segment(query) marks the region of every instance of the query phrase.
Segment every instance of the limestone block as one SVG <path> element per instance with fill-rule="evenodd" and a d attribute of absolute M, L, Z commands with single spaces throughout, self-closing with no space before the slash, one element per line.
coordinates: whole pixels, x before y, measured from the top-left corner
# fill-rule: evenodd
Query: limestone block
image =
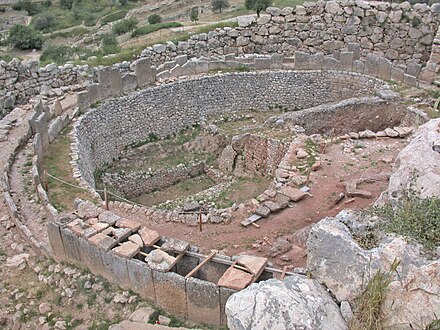
<path fill-rule="evenodd" d="M 391 70 L 392 64 L 388 59 L 380 57 L 378 60 L 379 60 L 379 64 L 378 73 L 377 77 L 386 81 L 390 79 L 391 75 Z"/>
<path fill-rule="evenodd" d="M 354 62 L 353 60 L 353 71 L 359 73 L 364 73 L 365 67 L 365 66 L 364 62 L 363 62 L 359 60 L 355 60 Z"/>
<path fill-rule="evenodd" d="M 417 78 L 419 75 L 421 71 L 422 67 L 422 65 L 418 63 L 411 63 L 407 65 L 407 66 L 406 74 L 413 76 Z"/>
<path fill-rule="evenodd" d="M 115 97 L 123 93 L 123 85 L 121 76 L 119 68 L 108 67 L 97 70 L 98 81 L 100 88 L 100 95 L 103 100 L 108 98 Z"/>
<path fill-rule="evenodd" d="M 222 287 L 225 287 L 236 290 L 241 290 L 247 287 L 251 283 L 253 279 L 253 275 L 238 269 L 232 267 L 227 270 L 219 280 L 218 285 Z"/>
<path fill-rule="evenodd" d="M 395 81 L 399 82 L 403 82 L 404 80 L 404 71 L 400 68 L 396 66 L 392 66 L 391 69 L 391 73 L 390 78 Z"/>
<path fill-rule="evenodd" d="M 360 44 L 358 43 L 348 43 L 347 47 L 348 51 L 353 53 L 353 60 L 359 60 L 360 58 Z"/>
<path fill-rule="evenodd" d="M 134 62 L 136 78 L 137 76 L 138 87 L 143 87 L 147 85 L 150 85 L 154 83 L 156 79 L 156 69 L 151 66 L 151 62 L 149 58 L 141 58 L 143 59 L 138 59 L 135 63 Z"/>
<path fill-rule="evenodd" d="M 200 280 L 194 277 L 187 279 L 186 286 L 188 313 L 188 318 L 199 323 L 204 323 L 212 325 L 220 325 L 221 321 L 220 314 L 221 310 L 220 305 L 219 288 L 216 284 Z"/>
<path fill-rule="evenodd" d="M 164 273 L 152 270 L 156 299 L 156 305 L 164 309 L 173 314 L 177 314 L 186 318 L 188 314 L 187 301 L 186 286 L 186 282 L 185 278 L 175 273 L 168 272 Z"/>
<path fill-rule="evenodd" d="M 130 259 L 137 255 L 138 254 L 140 250 L 140 246 L 139 245 L 129 241 L 125 242 L 111 250 L 117 255 L 121 257 L 126 259 Z"/>
<path fill-rule="evenodd" d="M 230 296 L 237 292 L 237 291 L 232 289 L 223 287 L 219 287 L 220 299 L 220 303 L 221 313 L 220 311 L 221 319 L 221 325 L 226 327 L 227 325 L 227 318 L 225 308 L 226 303 Z"/>
<path fill-rule="evenodd" d="M 128 270 L 131 287 L 133 291 L 137 293 L 142 297 L 150 301 L 156 302 L 155 287 L 154 287 L 152 271 L 150 267 L 145 263 L 139 260 L 135 259 L 131 259 L 126 261 Z"/>
<path fill-rule="evenodd" d="M 100 94 L 100 89 L 101 91 L 99 84 L 91 84 L 87 86 L 87 90 L 89 94 L 89 99 L 90 105 L 93 105 L 100 101 L 101 101 L 102 98 Z"/>
<path fill-rule="evenodd" d="M 89 109 L 91 104 L 89 95 L 88 91 L 82 91 L 76 93 L 77 99 L 77 105 L 81 113 L 83 113 L 88 109 Z"/>
<path fill-rule="evenodd" d="M 297 51 L 294 55 L 294 66 L 295 70 L 308 70 L 309 68 L 309 63 L 310 55 L 306 53 Z"/>
<path fill-rule="evenodd" d="M 404 83 L 410 86 L 412 86 L 416 87 L 417 85 L 417 81 L 416 77 L 413 76 L 408 74 L 404 74 Z"/>
<path fill-rule="evenodd" d="M 146 246 L 150 246 L 154 245 L 158 240 L 159 242 L 160 237 L 159 233 L 156 231 L 149 229 L 145 227 L 141 227 L 138 233 L 141 237 L 143 242 Z"/>
<path fill-rule="evenodd" d="M 79 237 L 74 234 L 73 232 L 68 229 L 64 228 L 60 228 L 61 240 L 62 238 L 66 259 L 67 261 L 76 265 L 80 266 L 82 263 L 79 252 Z"/>
<path fill-rule="evenodd" d="M 67 261 L 67 259 L 65 253 L 59 225 L 51 221 L 47 223 L 47 232 L 49 241 L 53 254 L 55 260 L 59 262 Z"/>
<path fill-rule="evenodd" d="M 95 246 L 91 244 L 86 240 L 82 238 L 79 238 L 79 247 L 78 245 L 80 255 L 83 265 L 87 267 L 92 273 L 96 275 L 103 276 L 104 272 L 104 267 L 102 262 L 101 253 L 102 250 Z"/>
<path fill-rule="evenodd" d="M 365 74 L 370 75 L 375 77 L 378 76 L 379 68 L 379 62 L 378 57 L 372 54 L 368 54 L 366 58 L 365 69 Z"/>
<path fill-rule="evenodd" d="M 103 252 L 102 250 L 101 256 L 103 264 L 103 272 L 102 276 L 111 282 L 116 284 L 124 289 L 131 289 L 130 280 L 128 273 L 127 263 L 125 258 L 118 256 L 111 252 Z"/>
<path fill-rule="evenodd" d="M 340 59 L 341 68 L 342 70 L 351 71 L 353 66 L 354 54 L 353 52 L 342 52 L 341 51 L 339 61 Z"/>
<path fill-rule="evenodd" d="M 325 56 L 324 58 L 324 62 L 323 69 L 334 70 L 339 70 L 340 68 L 340 61 L 330 56 Z"/>
<path fill-rule="evenodd" d="M 137 78 L 135 74 L 133 73 L 127 73 L 122 76 L 122 78 L 123 92 L 126 93 L 135 90 L 137 87 Z"/>

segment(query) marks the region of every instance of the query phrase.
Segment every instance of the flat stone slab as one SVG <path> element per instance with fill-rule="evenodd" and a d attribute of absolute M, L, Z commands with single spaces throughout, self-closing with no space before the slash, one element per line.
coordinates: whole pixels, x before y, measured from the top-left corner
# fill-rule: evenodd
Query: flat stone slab
<path fill-rule="evenodd" d="M 78 206 L 76 211 L 79 217 L 84 218 L 82 219 L 94 218 L 98 217 L 102 211 L 102 210 L 91 202 L 89 201 L 82 201 Z"/>
<path fill-rule="evenodd" d="M 260 276 L 264 269 L 267 264 L 268 260 L 267 258 L 254 256 L 246 255 L 241 255 L 236 258 L 237 263 L 243 266 L 249 270 L 255 277 L 255 279 L 259 276 Z"/>
<path fill-rule="evenodd" d="M 299 201 L 305 197 L 308 194 L 300 190 L 289 186 L 284 186 L 286 187 L 282 187 L 278 192 L 290 198 L 290 200 L 295 202 Z"/>
<path fill-rule="evenodd" d="M 103 211 L 100 215 L 99 213 L 98 220 L 101 222 L 107 223 L 111 226 L 113 226 L 117 221 L 121 219 L 121 217 L 109 211 Z"/>
<path fill-rule="evenodd" d="M 255 214 L 252 215 L 243 221 L 242 220 L 241 225 L 245 226 L 246 227 L 252 223 L 253 223 L 261 219 L 262 217 L 262 216 Z"/>
<path fill-rule="evenodd" d="M 116 222 L 116 226 L 122 228 L 127 228 L 131 229 L 132 232 L 136 232 L 140 227 L 140 224 L 137 222 L 133 220 L 122 218 Z"/>
<path fill-rule="evenodd" d="M 92 227 L 93 228 L 97 231 L 100 232 L 108 228 L 109 226 L 109 224 L 107 223 L 100 222 L 93 224 Z"/>
<path fill-rule="evenodd" d="M 353 197 L 370 198 L 372 197 L 372 193 L 368 191 L 359 189 L 357 187 L 357 180 L 352 180 L 346 183 L 346 196 L 349 197 Z"/>
<path fill-rule="evenodd" d="M 241 290 L 247 287 L 253 280 L 253 275 L 238 269 L 232 267 L 227 270 L 219 280 L 218 285 L 222 287 L 225 287 L 236 290 Z"/>
<path fill-rule="evenodd" d="M 385 132 L 388 137 L 396 138 L 394 137 L 399 137 L 399 133 L 393 129 L 391 128 L 387 128 L 386 127 Z"/>
<path fill-rule="evenodd" d="M 102 233 L 99 233 L 89 238 L 88 241 L 93 245 L 105 251 L 109 251 L 112 248 L 117 244 L 117 241 L 113 238 L 106 235 Z"/>
<path fill-rule="evenodd" d="M 161 247 L 162 250 L 165 251 L 181 253 L 185 252 L 189 247 L 189 243 L 185 241 L 172 238 L 167 238 L 167 240 Z"/>
<path fill-rule="evenodd" d="M 278 204 L 283 208 L 285 208 L 287 207 L 289 202 L 290 202 L 290 198 L 282 194 L 276 194 L 274 201 Z"/>
<path fill-rule="evenodd" d="M 138 254 L 140 250 L 140 246 L 134 243 L 129 241 L 130 242 L 125 242 L 120 245 L 121 246 L 114 247 L 112 251 L 117 255 L 124 258 L 129 259 L 133 258 L 134 256 Z"/>
<path fill-rule="evenodd" d="M 158 242 L 160 238 L 160 236 L 158 232 L 154 230 L 149 229 L 145 227 L 141 227 L 138 233 L 140 236 L 145 246 L 151 246 Z"/>
<path fill-rule="evenodd" d="M 129 235 L 128 240 L 136 244 L 140 247 L 143 247 L 144 245 L 143 241 L 140 235 L 139 234 L 135 234 L 130 236 Z"/>
<path fill-rule="evenodd" d="M 174 265 L 176 260 L 176 258 L 163 251 L 159 249 L 158 249 L 151 251 L 145 259 L 145 260 L 152 269 L 162 272 L 166 272 L 170 270 Z"/>
<path fill-rule="evenodd" d="M 284 205 L 284 206 L 272 201 L 265 201 L 263 205 L 269 208 L 272 213 L 275 212 L 280 211 L 278 210 L 284 209 L 287 205 L 288 204 Z"/>
<path fill-rule="evenodd" d="M 131 233 L 131 230 L 128 228 L 118 228 L 110 227 L 108 228 L 102 232 L 105 235 L 112 237 L 118 242 L 122 241 L 123 240 L 128 237 Z"/>

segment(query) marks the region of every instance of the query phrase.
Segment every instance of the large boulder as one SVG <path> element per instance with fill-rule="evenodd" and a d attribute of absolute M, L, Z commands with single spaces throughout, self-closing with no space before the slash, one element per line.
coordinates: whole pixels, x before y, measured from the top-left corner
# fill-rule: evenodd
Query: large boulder
<path fill-rule="evenodd" d="M 395 258 L 401 262 L 398 271 L 401 276 L 405 276 L 409 273 L 412 266 L 421 267 L 429 262 L 423 258 L 421 246 L 414 244 L 408 244 L 402 237 L 393 235 L 383 235 L 379 246 L 369 249 L 364 249 L 352 236 L 352 232 L 359 232 L 366 229 L 369 221 L 361 221 L 362 217 L 352 212 L 343 211 L 334 218 L 325 218 L 312 227 L 307 244 L 308 253 L 307 262 L 307 268 L 317 280 L 326 285 L 339 301 L 347 300 L 352 301 L 361 293 L 365 285 L 378 270 L 388 271 Z"/>
<path fill-rule="evenodd" d="M 336 330 L 341 329 L 347 329 L 347 325 L 341 315 L 338 307 L 324 288 L 315 280 L 298 275 L 288 276 L 284 281 L 273 279 L 254 284 L 243 290 L 232 295 L 228 300 L 225 307 L 228 320 L 228 327 L 232 330 L 257 329 L 301 329 L 305 330 L 326 329 Z"/>
<path fill-rule="evenodd" d="M 440 152 L 436 151 L 435 145 L 440 139 L 440 119 L 435 119 L 428 122 L 421 126 L 416 132 L 414 137 L 408 145 L 401 151 L 396 159 L 394 172 L 390 179 L 388 188 L 382 195 L 377 203 L 383 203 L 387 201 L 393 203 L 397 202 L 402 195 L 404 191 L 411 187 L 413 189 L 420 192 L 421 197 L 426 197 L 433 196 L 440 197 Z"/>

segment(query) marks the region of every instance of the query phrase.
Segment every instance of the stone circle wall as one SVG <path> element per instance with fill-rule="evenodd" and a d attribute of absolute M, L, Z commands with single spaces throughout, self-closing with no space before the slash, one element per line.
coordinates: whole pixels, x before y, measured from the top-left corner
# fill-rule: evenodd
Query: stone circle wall
<path fill-rule="evenodd" d="M 371 95 L 376 89 L 384 85 L 381 81 L 361 74 L 332 71 L 310 71 L 306 72 L 286 71 L 244 73 L 233 73 L 192 79 L 152 88 L 121 98 L 109 101 L 83 116 L 78 122 L 75 128 L 77 143 L 77 165 L 85 181 L 94 186 L 94 171 L 116 158 L 124 147 L 133 143 L 148 140 L 150 134 L 160 137 L 165 137 L 197 123 L 207 116 L 244 109 L 267 110 L 269 106 L 278 105 L 286 106 L 290 110 L 307 108 L 352 97 Z"/>

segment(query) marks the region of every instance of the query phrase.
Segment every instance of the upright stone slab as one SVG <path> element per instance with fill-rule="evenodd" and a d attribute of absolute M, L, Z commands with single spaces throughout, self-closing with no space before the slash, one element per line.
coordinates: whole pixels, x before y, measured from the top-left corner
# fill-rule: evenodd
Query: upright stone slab
<path fill-rule="evenodd" d="M 417 78 L 418 78 L 419 75 L 421 71 L 422 67 L 422 65 L 418 63 L 409 63 L 407 66 L 406 74 L 413 76 Z"/>
<path fill-rule="evenodd" d="M 67 261 L 74 264 L 78 266 L 82 266 L 82 263 L 79 251 L 79 237 L 73 233 L 73 232 L 66 228 L 60 228 L 61 240 L 62 238 L 66 260 Z"/>
<path fill-rule="evenodd" d="M 142 87 L 153 84 L 155 82 L 156 78 L 156 69 L 151 66 L 151 62 L 149 58 L 141 58 L 143 59 L 138 59 L 134 64 L 138 87 Z"/>
<path fill-rule="evenodd" d="M 101 254 L 103 265 L 103 272 L 102 276 L 111 282 L 116 284 L 124 289 L 130 289 L 131 284 L 128 272 L 127 265 L 127 260 L 123 258 L 116 255 L 112 251 L 106 252 L 102 251 Z"/>
<path fill-rule="evenodd" d="M 360 58 L 360 44 L 356 43 L 348 43 L 347 47 L 348 51 L 353 53 L 353 60 L 359 60 Z"/>
<path fill-rule="evenodd" d="M 81 91 L 76 93 L 77 99 L 77 105 L 79 109 L 80 112 L 83 113 L 88 109 L 90 108 L 91 104 L 88 91 Z"/>
<path fill-rule="evenodd" d="M 221 325 L 221 318 L 220 297 L 219 288 L 216 284 L 194 278 L 188 278 L 186 285 L 188 307 L 188 318 L 199 323 L 204 323 L 212 325 Z"/>
<path fill-rule="evenodd" d="M 59 225 L 51 221 L 49 221 L 47 225 L 47 232 L 49 241 L 53 254 L 55 260 L 59 262 L 63 262 L 67 260 L 61 235 Z"/>
<path fill-rule="evenodd" d="M 123 86 L 120 71 L 118 68 L 106 67 L 105 68 L 99 69 L 97 73 L 98 75 L 98 82 L 100 86 L 100 95 L 102 99 L 106 99 L 112 97 L 120 95 L 123 91 Z"/>
<path fill-rule="evenodd" d="M 388 59 L 381 57 L 378 60 L 379 64 L 378 73 L 377 77 L 383 80 L 389 80 L 391 76 L 391 72 L 392 64 Z"/>
<path fill-rule="evenodd" d="M 169 272 L 164 273 L 152 270 L 157 305 L 162 308 L 173 314 L 177 314 L 184 317 L 188 316 L 186 287 L 186 282 L 185 278 L 175 273 Z"/>
<path fill-rule="evenodd" d="M 309 58 L 309 64 L 308 68 L 311 70 L 319 70 L 323 68 L 324 58 L 324 54 L 322 53 L 315 53 L 317 54 L 310 55 Z"/>
<path fill-rule="evenodd" d="M 364 73 L 365 67 L 365 63 L 359 60 L 354 60 L 353 62 L 353 66 L 352 70 L 355 72 L 360 73 Z"/>
<path fill-rule="evenodd" d="M 404 80 L 404 70 L 396 66 L 392 66 L 390 76 L 391 79 L 398 82 L 403 82 Z"/>
<path fill-rule="evenodd" d="M 309 66 L 309 59 L 310 55 L 306 53 L 298 51 L 296 51 L 294 55 L 294 69 L 297 70 L 308 70 Z"/>
<path fill-rule="evenodd" d="M 347 71 L 352 71 L 353 66 L 354 54 L 353 52 L 341 52 L 340 55 L 340 61 L 341 69 Z"/>
<path fill-rule="evenodd" d="M 103 251 L 97 247 L 91 244 L 86 240 L 82 238 L 79 238 L 79 244 L 78 246 L 81 260 L 84 265 L 95 275 L 104 276 L 105 273 L 101 255 Z"/>
<path fill-rule="evenodd" d="M 135 90 L 137 87 L 137 78 L 135 74 L 133 73 L 127 73 L 122 76 L 123 90 L 126 93 Z"/>
<path fill-rule="evenodd" d="M 93 105 L 102 100 L 102 98 L 100 94 L 100 88 L 99 84 L 94 83 L 87 86 L 87 90 L 89 94 L 89 97 L 90 105 Z"/>
<path fill-rule="evenodd" d="M 365 74 L 370 75 L 376 77 L 378 76 L 379 68 L 379 64 L 378 57 L 372 54 L 368 54 L 366 58 L 365 69 Z"/>
<path fill-rule="evenodd" d="M 132 290 L 137 293 L 143 298 L 156 303 L 156 296 L 152 272 L 151 268 L 146 263 L 136 259 L 127 260 L 127 266 L 131 287 Z"/>
<path fill-rule="evenodd" d="M 220 298 L 220 305 L 221 325 L 226 327 L 227 325 L 227 318 L 225 310 L 225 306 L 227 301 L 231 295 L 237 292 L 236 290 L 231 289 L 223 287 L 221 287 L 219 288 Z"/>
<path fill-rule="evenodd" d="M 325 56 L 324 58 L 324 62 L 323 69 L 334 70 L 339 70 L 340 68 L 340 61 L 330 56 Z"/>

